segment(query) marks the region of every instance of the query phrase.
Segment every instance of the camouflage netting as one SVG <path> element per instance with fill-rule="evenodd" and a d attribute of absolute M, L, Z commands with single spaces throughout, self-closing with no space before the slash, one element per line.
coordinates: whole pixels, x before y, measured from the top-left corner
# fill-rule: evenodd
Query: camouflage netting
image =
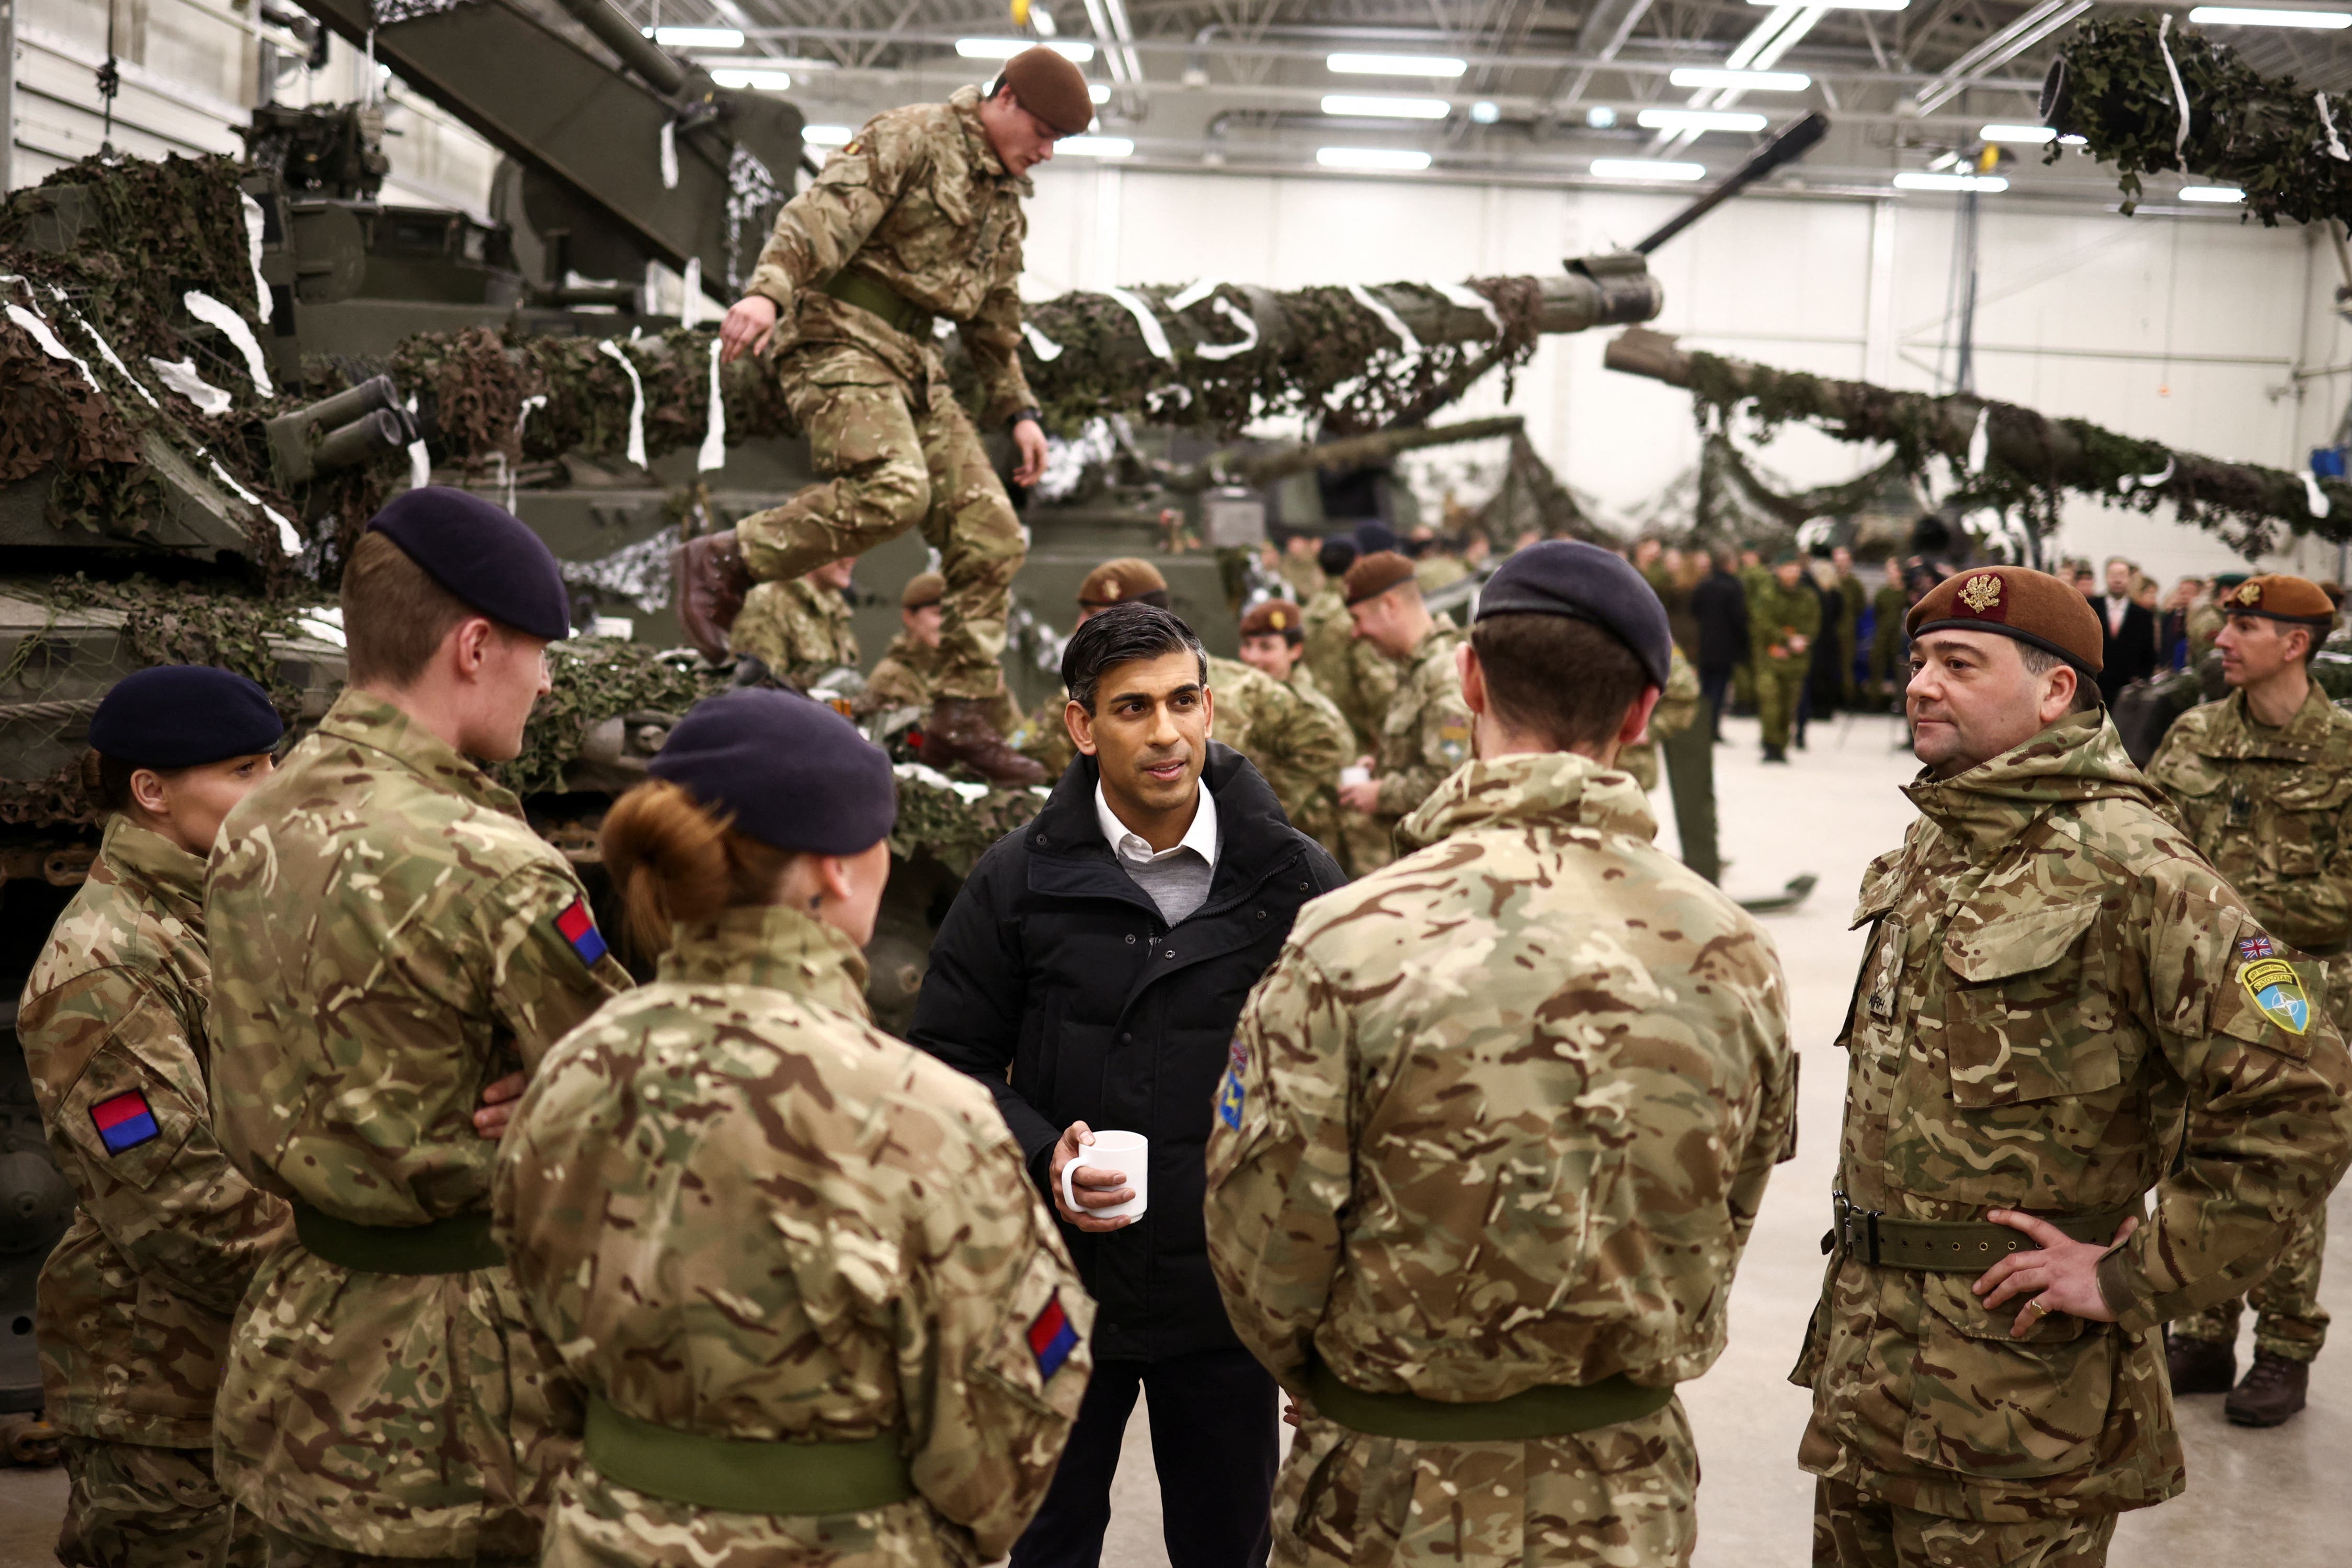
<path fill-rule="evenodd" d="M 898 768 L 898 814 L 889 841 L 892 853 L 910 861 L 926 852 L 959 877 L 967 875 L 981 855 L 1002 836 L 1033 819 L 1045 802 L 1045 794 L 1030 789 L 990 789 L 976 798 L 967 799 L 978 786 L 964 784 L 961 791 L 921 776 L 929 769 Z"/>
<path fill-rule="evenodd" d="M 552 691 L 534 707 L 520 757 L 490 769 L 499 781 L 520 796 L 562 790 L 565 768 L 579 757 L 587 730 L 613 716 L 644 712 L 682 716 L 694 703 L 725 687 L 725 679 L 700 668 L 691 658 L 663 653 L 645 645 L 605 638 L 589 638 L 556 644 L 548 651 Z"/>

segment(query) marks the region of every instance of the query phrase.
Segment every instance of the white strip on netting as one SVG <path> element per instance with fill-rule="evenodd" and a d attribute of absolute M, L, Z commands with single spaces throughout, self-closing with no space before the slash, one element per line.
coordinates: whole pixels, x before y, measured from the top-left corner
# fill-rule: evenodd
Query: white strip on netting
<path fill-rule="evenodd" d="M 1064 350 L 1062 346 L 1049 339 L 1032 323 L 1024 321 L 1023 327 L 1024 338 L 1034 356 L 1041 362 L 1050 362 L 1059 357 Z"/>
<path fill-rule="evenodd" d="M 191 359 L 171 361 L 150 356 L 148 362 L 168 389 L 184 397 L 203 413 L 215 416 L 228 412 L 234 402 L 229 393 L 205 382 L 196 371 Z"/>
<path fill-rule="evenodd" d="M 1136 321 L 1147 347 L 1157 357 L 1172 364 L 1175 357 L 1165 330 L 1148 303 L 1139 297 L 1126 289 L 1116 287 L 1108 287 L 1098 291 L 1125 308 Z"/>
<path fill-rule="evenodd" d="M 187 290 L 183 297 L 186 309 L 199 320 L 220 330 L 240 352 L 257 395 L 267 401 L 276 395 L 265 357 L 249 324 L 236 309 L 202 290 Z"/>
<path fill-rule="evenodd" d="M 1503 333 L 1504 329 L 1499 314 L 1490 300 L 1466 286 L 1444 283 L 1432 283 L 1430 287 L 1458 308 L 1476 310 L 1483 314 L 1492 326 L 1498 339 Z"/>
<path fill-rule="evenodd" d="M 707 472 L 722 467 L 725 462 L 726 427 L 720 376 L 721 343 L 715 334 L 709 350 L 708 400 L 709 407 L 706 434 L 698 455 L 698 472 Z"/>
<path fill-rule="evenodd" d="M 728 169 L 729 194 L 727 204 L 728 227 L 726 251 L 729 291 L 740 291 L 742 287 L 740 260 L 742 226 L 765 206 L 782 202 L 784 194 L 763 162 L 739 144 L 731 152 Z"/>
<path fill-rule="evenodd" d="M 1352 298 L 1362 307 L 1376 316 L 1398 340 L 1407 353 L 1416 354 L 1423 352 L 1423 346 L 1400 316 L 1360 284 L 1350 283 L 1346 286 Z"/>
<path fill-rule="evenodd" d="M 1215 302 L 1217 311 L 1241 329 L 1244 335 L 1241 340 L 1227 343 L 1198 343 L 1194 350 L 1199 357 L 1212 361 L 1223 361 L 1251 350 L 1259 344 L 1259 331 L 1254 317 L 1235 308 L 1230 301 L 1220 298 Z"/>
<path fill-rule="evenodd" d="M 5 313 L 10 320 L 26 333 L 47 356 L 53 359 L 72 363 L 89 385 L 103 395 L 102 387 L 87 363 L 66 348 L 46 321 L 33 311 L 12 302 L 5 306 Z"/>
<path fill-rule="evenodd" d="M 270 315 L 270 291 L 263 274 L 262 261 L 265 225 L 263 210 L 255 196 L 240 192 L 246 232 L 247 255 L 256 290 L 257 305 L 256 320 L 268 320 Z"/>
<path fill-rule="evenodd" d="M 646 400 L 641 378 L 635 365 L 616 340 L 608 339 L 599 343 L 599 351 L 617 361 L 627 374 L 633 392 L 626 457 L 633 465 L 642 468 L 647 465 L 645 429 Z"/>

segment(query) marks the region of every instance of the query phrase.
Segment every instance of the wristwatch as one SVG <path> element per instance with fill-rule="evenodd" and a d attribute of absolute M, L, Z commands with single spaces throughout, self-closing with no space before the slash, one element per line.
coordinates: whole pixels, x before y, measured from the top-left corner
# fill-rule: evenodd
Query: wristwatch
<path fill-rule="evenodd" d="M 1036 407 L 1028 407 L 1014 412 L 1006 419 L 1005 427 L 1009 434 L 1019 423 L 1025 420 L 1037 422 L 1042 431 L 1042 412 Z"/>

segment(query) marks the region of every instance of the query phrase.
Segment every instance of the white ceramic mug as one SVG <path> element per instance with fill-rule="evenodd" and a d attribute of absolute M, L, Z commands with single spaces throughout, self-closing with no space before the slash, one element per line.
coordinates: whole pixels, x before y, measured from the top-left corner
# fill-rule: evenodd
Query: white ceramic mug
<path fill-rule="evenodd" d="M 1069 1212 L 1101 1218 L 1119 1218 L 1144 1214 L 1149 1199 L 1148 1138 L 1139 1134 L 1121 1131 L 1095 1132 L 1092 1143 L 1065 1165 L 1061 1180 L 1062 1191 Z M 1090 1208 L 1080 1206 L 1074 1188 L 1074 1177 L 1080 1169 L 1089 1167 L 1118 1173 L 1133 1192 L 1132 1197 L 1108 1207 Z"/>
<path fill-rule="evenodd" d="M 1361 766 L 1349 766 L 1340 769 L 1339 781 L 1343 787 L 1369 783 L 1371 779 L 1371 769 Z"/>

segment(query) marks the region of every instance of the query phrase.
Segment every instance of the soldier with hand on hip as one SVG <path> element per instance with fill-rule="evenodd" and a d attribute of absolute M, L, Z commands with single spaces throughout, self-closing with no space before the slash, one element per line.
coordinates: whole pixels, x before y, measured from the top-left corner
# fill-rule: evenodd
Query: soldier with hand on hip
<path fill-rule="evenodd" d="M 1815 1395 L 1799 1462 L 1816 1476 L 1814 1562 L 1854 1568 L 1917 1564 L 2097 1568 L 2121 1511 L 2162 1502 L 2186 1484 L 2158 1326 L 2241 1293 L 2262 1275 L 2352 1159 L 2352 1058 L 2303 979 L 2308 968 L 2177 830 L 2163 795 L 2132 765 L 2096 695 L 2103 647 L 2098 612 L 2061 579 L 2021 568 L 1991 566 L 1950 576 L 1912 608 L 1908 712 L 1923 773 L 1906 790 L 1921 813 L 1904 842 L 1868 868 L 1855 915 L 1870 935 L 1840 1043 L 1848 1055 L 1848 1090 L 1824 1284 L 1792 1378 Z"/>

